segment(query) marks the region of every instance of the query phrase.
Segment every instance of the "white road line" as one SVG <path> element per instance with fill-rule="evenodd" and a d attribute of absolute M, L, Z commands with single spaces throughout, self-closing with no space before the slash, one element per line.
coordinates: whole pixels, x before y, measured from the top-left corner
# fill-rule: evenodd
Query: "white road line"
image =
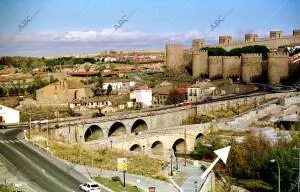
<path fill-rule="evenodd" d="M 9 142 L 14 143 L 14 141 L 13 140 L 9 140 Z"/>
<path fill-rule="evenodd" d="M 5 142 L 1 140 L 0 142 L 2 143 L 6 143 Z"/>
<path fill-rule="evenodd" d="M 7 140 L 4 140 L 5 143 L 11 143 Z"/>

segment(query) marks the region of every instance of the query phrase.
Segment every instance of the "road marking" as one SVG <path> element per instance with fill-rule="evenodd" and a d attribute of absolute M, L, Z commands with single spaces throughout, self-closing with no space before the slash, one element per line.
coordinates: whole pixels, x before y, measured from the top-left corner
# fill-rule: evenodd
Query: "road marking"
<path fill-rule="evenodd" d="M 5 142 L 1 140 L 0 142 L 2 143 L 6 143 Z"/>
<path fill-rule="evenodd" d="M 12 143 L 15 143 L 15 141 L 13 140 L 8 140 Z"/>

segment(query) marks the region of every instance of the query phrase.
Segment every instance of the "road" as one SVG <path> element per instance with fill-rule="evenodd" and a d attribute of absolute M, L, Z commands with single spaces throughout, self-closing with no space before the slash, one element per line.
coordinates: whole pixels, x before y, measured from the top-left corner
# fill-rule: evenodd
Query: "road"
<path fill-rule="evenodd" d="M 78 187 L 81 182 L 70 174 L 62 169 L 66 167 L 58 167 L 51 159 L 47 158 L 41 154 L 25 144 L 23 140 L 18 139 L 17 136 L 23 130 L 19 129 L 13 129 L 4 133 L 0 133 L 0 154 L 10 162 L 10 164 L 14 166 L 18 172 L 17 174 L 21 174 L 27 181 L 31 187 L 36 191 L 40 192 L 44 191 L 51 192 L 65 192 L 80 191 Z"/>

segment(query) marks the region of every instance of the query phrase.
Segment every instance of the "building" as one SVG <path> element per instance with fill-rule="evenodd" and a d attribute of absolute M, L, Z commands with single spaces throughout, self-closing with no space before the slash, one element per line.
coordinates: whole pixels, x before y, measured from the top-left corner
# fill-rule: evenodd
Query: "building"
<path fill-rule="evenodd" d="M 107 90 L 109 85 L 113 86 L 112 87 L 112 90 L 120 89 L 124 88 L 128 89 L 134 87 L 136 84 L 137 83 L 133 80 L 129 80 L 125 79 L 127 80 L 113 81 L 110 80 L 106 81 L 103 82 L 102 87 L 105 90 Z"/>
<path fill-rule="evenodd" d="M 216 86 L 213 83 L 209 82 L 198 82 L 188 87 L 188 101 L 193 102 L 197 102 L 202 100 L 209 96 L 213 95 L 214 91 L 216 90 Z"/>
<path fill-rule="evenodd" d="M 132 101 L 127 102 L 127 104 L 128 108 L 137 107 L 137 106 L 146 107 L 150 107 L 152 104 L 152 90 L 150 89 L 141 89 L 139 90 L 135 90 L 130 93 L 130 100 Z"/>
<path fill-rule="evenodd" d="M 81 108 L 83 107 L 91 109 L 96 108 L 102 108 L 106 106 L 111 106 L 112 104 L 112 102 L 106 97 L 92 97 L 94 98 L 82 99 L 83 100 L 78 99 L 74 99 L 74 100 L 70 102 L 70 108 Z"/>
<path fill-rule="evenodd" d="M 55 83 L 53 83 L 49 85 L 37 90 L 36 93 L 36 100 L 40 103 L 51 103 L 56 104 L 69 103 L 76 99 L 81 100 L 87 98 L 93 97 L 93 93 L 91 89 L 87 86 L 80 82 L 80 80 L 76 78 L 68 78 L 70 79 L 65 79 Z"/>
<path fill-rule="evenodd" d="M 162 90 L 156 93 L 153 97 L 153 104 L 156 105 L 166 105 L 167 100 L 169 96 L 172 92 L 174 90 L 170 89 L 165 89 L 167 90 Z M 183 87 L 178 88 L 174 89 L 180 94 L 184 94 L 184 100 L 188 99 L 187 98 L 187 88 Z"/>
<path fill-rule="evenodd" d="M 20 121 L 20 113 L 19 111 L 12 108 L 6 107 L 7 106 L 0 105 L 0 124 L 6 124 L 15 123 L 19 123 Z"/>

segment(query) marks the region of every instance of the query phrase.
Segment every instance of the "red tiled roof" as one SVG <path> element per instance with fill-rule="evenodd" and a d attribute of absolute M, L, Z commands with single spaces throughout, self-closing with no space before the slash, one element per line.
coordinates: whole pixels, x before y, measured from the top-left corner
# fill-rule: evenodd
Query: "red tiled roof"
<path fill-rule="evenodd" d="M 187 93 L 187 88 L 185 87 L 179 87 L 181 88 L 177 88 L 176 90 L 178 93 L 183 94 Z M 158 94 L 163 95 L 168 95 L 174 90 L 163 90 L 159 92 L 158 93 Z"/>

